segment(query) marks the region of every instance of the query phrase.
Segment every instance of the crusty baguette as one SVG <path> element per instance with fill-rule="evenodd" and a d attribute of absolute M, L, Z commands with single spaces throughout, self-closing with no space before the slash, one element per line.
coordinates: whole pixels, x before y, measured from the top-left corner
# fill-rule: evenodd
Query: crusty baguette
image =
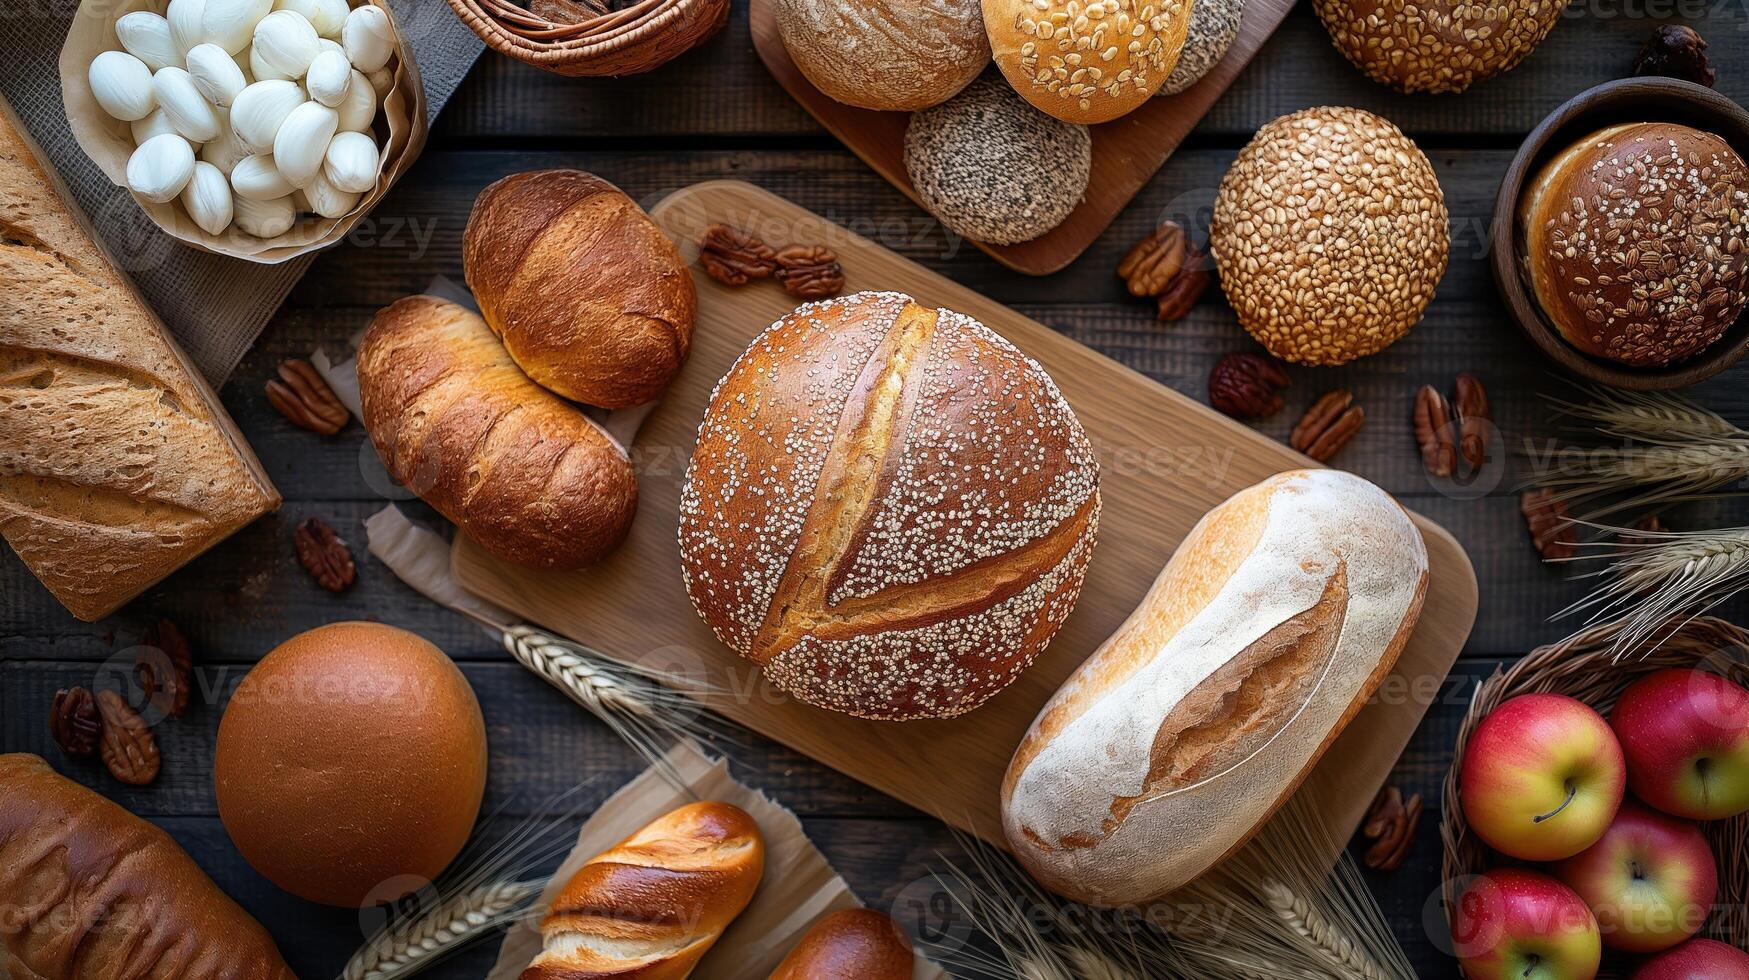
<path fill-rule="evenodd" d="M 13 980 L 296 980 L 268 933 L 219 889 L 166 833 L 94 792 L 55 773 L 40 757 L 27 754 L 0 754 L 0 964 Z"/>
<path fill-rule="evenodd" d="M 1138 608 L 1046 704 L 1011 761 L 1003 783 L 1003 820 L 1013 852 L 1042 884 L 1071 899 L 1105 906 L 1149 901 L 1184 885 L 1235 851 L 1283 803 L 1394 665 L 1420 614 L 1429 565 L 1422 537 L 1402 508 L 1383 491 L 1359 477 L 1332 469 L 1285 472 L 1240 492 L 1208 513 L 1183 542 Z"/>
<path fill-rule="evenodd" d="M 852 908 L 826 915 L 812 926 L 768 980 L 911 980 L 914 974 L 915 959 L 910 941 L 890 916 L 868 908 Z"/>
<path fill-rule="evenodd" d="M 900 292 L 867 292 L 800 306 L 757 337 L 713 392 L 681 494 L 679 535 L 686 583 L 695 608 L 725 643 L 756 662 L 776 686 L 814 705 L 881 721 L 950 716 L 974 709 L 1015 679 L 1048 643 L 1077 600 L 1095 538 L 1100 503 L 1097 458 L 1078 419 L 1044 369 L 982 323 L 953 311 L 926 308 Z"/>
<path fill-rule="evenodd" d="M 419 495 L 491 553 L 508 561 L 539 568 L 572 569 L 599 560 L 622 542 L 636 510 L 637 482 L 631 464 L 619 447 L 578 409 L 528 379 L 480 317 L 456 304 L 429 295 L 403 298 L 376 314 L 360 346 L 356 362 L 365 425 L 390 474 Z"/>
<path fill-rule="evenodd" d="M 545 948 L 522 973 L 519 980 L 592 980 L 609 977 L 624 980 L 684 980 L 751 900 L 764 871 L 764 839 L 752 818 L 735 806 L 717 801 L 686 805 L 663 816 L 581 867 L 556 897 L 541 925 Z"/>
<path fill-rule="evenodd" d="M 101 618 L 281 501 L 217 399 L 124 274 L 119 272 L 8 105 L 0 98 L 0 532 L 54 596 L 81 620 Z"/>

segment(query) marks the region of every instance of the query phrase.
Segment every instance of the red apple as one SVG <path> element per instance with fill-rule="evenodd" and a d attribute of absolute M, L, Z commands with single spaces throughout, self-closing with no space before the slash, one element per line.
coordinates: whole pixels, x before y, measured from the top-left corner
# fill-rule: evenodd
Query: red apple
<path fill-rule="evenodd" d="M 1559 881 L 1541 873 L 1516 869 L 1495 869 L 1477 877 L 1461 894 L 1452 921 L 1453 948 L 1470 980 L 1591 980 L 1597 973 L 1602 955 L 1598 922 L 1577 894 Z"/>
<path fill-rule="evenodd" d="M 1460 801 L 1469 826 L 1488 844 L 1505 855 L 1529 861 L 1555 861 L 1575 855 L 1599 840 L 1622 802 L 1626 780 L 1621 746 L 1602 716 L 1577 699 L 1553 694 L 1530 694 L 1508 699 L 1483 720 L 1471 737 L 1460 775 Z"/>
<path fill-rule="evenodd" d="M 1749 980 L 1749 954 L 1731 945 L 1713 940 L 1696 938 L 1688 941 L 1646 962 L 1633 975 L 1632 980 Z"/>
<path fill-rule="evenodd" d="M 1697 824 L 1662 814 L 1633 800 L 1627 800 L 1602 838 L 1594 846 L 1556 866 L 1554 874 L 1576 891 L 1598 918 L 1606 947 L 1642 953 L 1665 950 L 1691 937 L 1704 925 L 1717 894 L 1717 865 L 1707 840 Z"/>
<path fill-rule="evenodd" d="M 1749 690 L 1711 672 L 1687 669 L 1665 669 L 1646 676 L 1625 689 L 1611 715 L 1611 723 L 1623 747 L 1631 790 L 1647 803 L 1670 814 L 1697 820 L 1719 820 L 1749 811 Z"/>

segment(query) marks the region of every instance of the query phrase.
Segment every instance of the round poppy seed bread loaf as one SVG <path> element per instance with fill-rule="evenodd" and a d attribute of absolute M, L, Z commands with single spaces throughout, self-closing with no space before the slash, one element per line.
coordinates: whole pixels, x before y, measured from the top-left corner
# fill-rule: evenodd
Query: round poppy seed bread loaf
<path fill-rule="evenodd" d="M 679 539 L 686 588 L 698 613 L 726 644 L 755 662 L 775 685 L 804 702 L 865 718 L 895 720 L 955 716 L 978 706 L 1013 681 L 1048 643 L 1077 600 L 1094 540 L 1100 503 L 1097 463 L 1087 436 L 1061 393 L 1039 365 L 978 321 L 952 311 L 924 308 L 904 294 L 867 292 L 801 306 L 760 334 L 719 383 L 710 400 L 681 493 Z"/>
<path fill-rule="evenodd" d="M 1260 129 L 1223 177 L 1213 210 L 1209 240 L 1224 291 L 1245 329 L 1279 358 L 1301 364 L 1330 366 L 1375 353 L 1401 338 L 1420 320 L 1448 263 L 1449 219 L 1440 187 L 1429 160 L 1398 128 L 1380 116 L 1354 108 L 1318 107 L 1280 117 Z"/>
<path fill-rule="evenodd" d="M 1663 367 L 1691 358 L 1719 339 L 1737 321 L 1749 299 L 1749 166 L 1727 142 L 1716 135 L 1675 123 L 1643 122 L 1610 126 L 1578 141 L 1544 165 L 1519 201 L 1519 259 L 1539 308 L 1567 342 L 1589 355 L 1636 367 Z"/>
<path fill-rule="evenodd" d="M 1462 92 L 1475 82 L 1512 70 L 1543 40 L 1559 20 L 1566 5 L 1564 0 L 1491 0 L 1483 3 L 1443 0 L 1314 0 L 1314 7 L 1338 50 L 1372 80 L 1406 93 Z"/>
<path fill-rule="evenodd" d="M 1189 21 L 1184 46 L 1177 63 L 1157 95 L 1175 95 L 1191 87 L 1223 59 L 1237 36 L 1242 19 L 1244 0 L 1196 0 Z"/>
<path fill-rule="evenodd" d="M 1091 176 L 1092 144 L 1086 127 L 1053 119 L 1029 105 L 998 79 L 986 74 L 945 104 L 912 115 L 906 133 L 904 159 L 909 178 L 924 206 L 955 233 L 989 244 L 1012 244 L 1032 240 L 1061 224 L 1084 197 Z"/>
<path fill-rule="evenodd" d="M 913 111 L 942 103 L 975 79 L 990 64 L 991 52 L 978 0 L 778 0 L 773 4 L 781 41 L 797 66 L 815 87 L 838 102 L 867 109 Z"/>

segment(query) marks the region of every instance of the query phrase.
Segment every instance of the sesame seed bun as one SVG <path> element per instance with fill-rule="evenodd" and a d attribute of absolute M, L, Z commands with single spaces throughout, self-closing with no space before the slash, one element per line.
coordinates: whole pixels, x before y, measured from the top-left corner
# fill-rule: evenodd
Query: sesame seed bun
<path fill-rule="evenodd" d="M 1729 329 L 1744 309 L 1749 268 L 1749 167 L 1721 137 L 1674 123 L 1642 122 L 1609 126 L 1577 142 L 1544 165 L 1522 197 L 1518 213 L 1520 261 L 1539 308 L 1567 341 L 1586 354 L 1637 367 L 1663 367 L 1688 359 L 1708 347 Z"/>
<path fill-rule="evenodd" d="M 1192 0 L 982 0 L 984 19 L 996 63 L 1016 91 L 1042 111 L 1065 121 L 1090 125 L 1118 118 L 1138 108 L 1163 86 L 1178 61 L 1192 14 Z"/>
<path fill-rule="evenodd" d="M 1096 459 L 1081 424 L 1043 368 L 978 321 L 955 312 L 921 307 L 905 294 L 867 292 L 802 306 L 761 333 L 719 383 L 703 419 L 681 496 L 679 541 L 686 586 L 697 612 L 726 644 L 757 663 L 773 684 L 804 702 L 865 718 L 891 720 L 949 717 L 971 710 L 1012 682 L 1050 641 L 1078 597 L 1093 544 L 1100 502 Z"/>
<path fill-rule="evenodd" d="M 1566 4 L 1557 0 L 1496 0 L 1480 3 L 1444 0 L 1314 0 L 1314 7 L 1338 51 L 1373 80 L 1403 92 L 1461 92 L 1474 83 L 1512 69 L 1542 41 L 1558 21 Z"/>
<path fill-rule="evenodd" d="M 1448 263 L 1449 220 L 1441 190 L 1428 158 L 1391 122 L 1361 109 L 1321 106 L 1278 118 L 1260 129 L 1224 176 L 1214 207 L 1209 240 L 1224 290 L 1242 325 L 1278 358 L 1306 365 L 1333 365 L 1378 352 L 1401 338 L 1420 320 Z"/>

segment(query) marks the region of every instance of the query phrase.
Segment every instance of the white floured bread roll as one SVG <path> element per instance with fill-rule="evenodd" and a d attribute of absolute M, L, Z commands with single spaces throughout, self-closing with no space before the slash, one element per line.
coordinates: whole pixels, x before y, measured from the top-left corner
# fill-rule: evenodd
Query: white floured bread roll
<path fill-rule="evenodd" d="M 1425 544 L 1404 510 L 1385 492 L 1359 477 L 1330 469 L 1282 473 L 1237 494 L 1207 514 L 1186 538 L 1135 612 L 1048 702 L 1012 759 L 1003 784 L 1004 829 L 1015 854 L 1039 882 L 1071 900 L 1118 906 L 1156 899 L 1192 881 L 1243 845 L 1288 797 L 1391 669 L 1418 620 L 1429 572 Z"/>
<path fill-rule="evenodd" d="M 774 7 L 780 37 L 795 64 L 816 88 L 840 103 L 875 110 L 913 111 L 942 103 L 963 89 L 990 64 L 991 51 L 978 0 L 776 0 Z"/>

